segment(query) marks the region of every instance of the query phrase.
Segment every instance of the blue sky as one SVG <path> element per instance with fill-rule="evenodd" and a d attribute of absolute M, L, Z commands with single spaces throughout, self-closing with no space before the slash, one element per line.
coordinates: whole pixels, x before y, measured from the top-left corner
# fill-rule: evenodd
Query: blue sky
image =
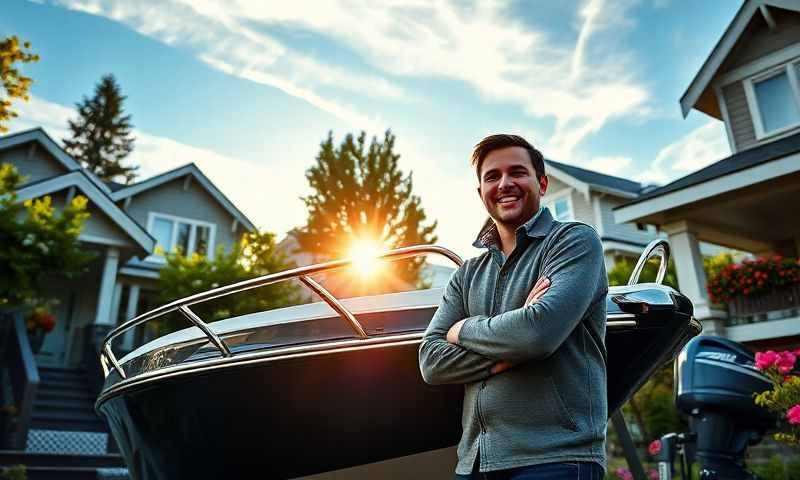
<path fill-rule="evenodd" d="M 132 159 L 147 176 L 193 161 L 259 226 L 282 235 L 289 229 L 303 224 L 307 213 L 298 197 L 308 192 L 304 172 L 313 162 L 319 144 L 331 129 L 336 139 L 361 130 L 379 136 L 389 127 L 396 135 L 401 169 L 414 172 L 415 187 L 430 218 L 439 220 L 439 243 L 468 256 L 476 252 L 469 246 L 485 215 L 475 193 L 476 179 L 467 161 L 473 144 L 489 133 L 520 133 L 540 148 L 548 158 L 640 181 L 666 183 L 730 154 L 722 123 L 695 111 L 683 120 L 678 100 L 742 3 L 738 0 L 705 2 L 685 0 L 605 0 L 497 2 L 391 1 L 380 7 L 370 1 L 273 2 L 230 0 L 105 1 L 101 0 L 5 0 L 0 18 L 0 36 L 14 34 L 31 42 L 42 61 L 23 68 L 35 80 L 30 103 L 17 105 L 21 117 L 10 124 L 15 131 L 42 125 L 56 140 L 66 136 L 66 120 L 73 115 L 73 104 L 90 93 L 102 74 L 113 72 L 127 97 L 126 108 L 136 128 L 137 144 Z"/>

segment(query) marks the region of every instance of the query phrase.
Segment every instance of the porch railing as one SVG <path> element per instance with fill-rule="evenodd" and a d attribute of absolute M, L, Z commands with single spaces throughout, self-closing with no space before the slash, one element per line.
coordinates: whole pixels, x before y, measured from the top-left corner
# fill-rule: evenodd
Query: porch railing
<path fill-rule="evenodd" d="M 728 303 L 728 317 L 727 324 L 732 326 L 766 321 L 792 318 L 800 316 L 800 284 L 786 287 L 776 288 L 767 293 L 753 296 L 738 296 Z"/>
<path fill-rule="evenodd" d="M 3 373 L 2 382 L 10 386 L 11 400 L 13 404 L 5 413 L 6 422 L 1 422 L 4 429 L 10 428 L 10 433 L 4 430 L 0 443 L 2 447 L 17 450 L 24 450 L 26 442 L 38 386 L 40 381 L 37 367 L 28 337 L 24 318 L 20 312 L 0 312 L 0 339 L 3 343 L 0 347 L 0 363 Z M 6 385 L 2 385 L 5 391 Z"/>

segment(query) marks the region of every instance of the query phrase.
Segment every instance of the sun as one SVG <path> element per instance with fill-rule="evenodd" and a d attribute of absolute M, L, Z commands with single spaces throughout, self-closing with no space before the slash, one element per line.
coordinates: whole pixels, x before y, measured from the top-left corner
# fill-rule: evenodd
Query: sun
<path fill-rule="evenodd" d="M 383 251 L 378 242 L 366 239 L 361 239 L 354 242 L 351 246 L 348 254 L 353 261 L 353 266 L 358 273 L 364 277 L 369 277 L 375 275 L 380 269 L 383 263 L 377 258 Z"/>

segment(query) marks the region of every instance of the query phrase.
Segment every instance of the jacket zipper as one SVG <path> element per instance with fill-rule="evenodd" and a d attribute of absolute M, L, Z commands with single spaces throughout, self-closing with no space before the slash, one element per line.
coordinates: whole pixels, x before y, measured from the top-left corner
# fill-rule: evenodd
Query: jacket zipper
<path fill-rule="evenodd" d="M 485 378 L 481 383 L 479 390 L 476 395 L 476 415 L 478 419 L 480 430 L 478 441 L 479 445 L 478 447 L 479 451 L 484 451 L 484 455 L 480 457 L 486 458 L 483 446 L 483 437 L 486 432 L 485 420 L 483 418 L 480 406 L 481 400 L 481 393 L 486 386 L 487 381 Z M 492 296 L 492 304 L 490 312 L 492 316 L 497 307 L 497 293 L 503 277 L 503 271 L 502 266 L 498 272 L 498 276 L 495 285 L 495 290 Z"/>

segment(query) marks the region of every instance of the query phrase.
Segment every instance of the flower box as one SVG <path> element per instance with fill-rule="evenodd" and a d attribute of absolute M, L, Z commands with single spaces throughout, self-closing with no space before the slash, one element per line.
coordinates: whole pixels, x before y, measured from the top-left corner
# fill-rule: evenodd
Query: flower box
<path fill-rule="evenodd" d="M 766 292 L 754 295 L 738 295 L 730 299 L 728 303 L 729 323 L 733 325 L 744 323 L 750 323 L 771 320 L 776 320 L 800 316 L 800 285 L 794 285 L 775 288 Z"/>

